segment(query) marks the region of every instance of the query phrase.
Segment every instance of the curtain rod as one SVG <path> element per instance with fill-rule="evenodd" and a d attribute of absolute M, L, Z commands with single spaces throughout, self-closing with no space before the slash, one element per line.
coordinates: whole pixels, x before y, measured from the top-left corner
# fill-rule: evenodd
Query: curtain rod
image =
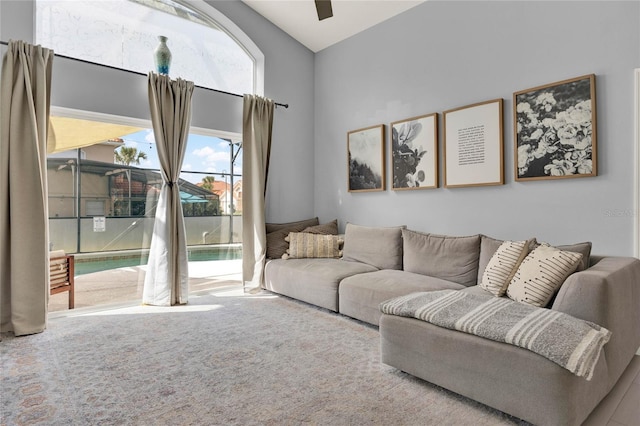
<path fill-rule="evenodd" d="M 79 62 L 102 67 L 112 69 L 129 73 L 141 76 L 146 76 L 148 75 L 139 72 L 102 64 L 81 59 L 54 53 L 54 56 L 60 58 L 67 59 Z M 219 93 L 237 97 L 243 98 L 243 95 L 231 92 L 223 91 L 218 89 L 214 89 L 202 86 L 195 85 L 196 88 L 202 89 Z M 276 102 L 275 101 L 275 105 L 281 107 L 288 109 L 289 104 L 284 104 Z M 0 40 L 0 45 L 8 46 L 8 42 Z"/>

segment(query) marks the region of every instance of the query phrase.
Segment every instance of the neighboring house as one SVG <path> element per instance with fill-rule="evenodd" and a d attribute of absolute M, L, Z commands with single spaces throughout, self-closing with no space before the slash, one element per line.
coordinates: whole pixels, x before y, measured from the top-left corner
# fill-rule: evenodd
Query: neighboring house
<path fill-rule="evenodd" d="M 224 181 L 219 181 L 215 180 L 213 184 L 213 190 L 212 192 L 218 196 L 221 210 L 221 214 L 229 215 L 230 214 L 240 214 L 242 211 L 242 180 L 234 181 L 233 190 L 231 190 L 231 185 Z M 234 208 L 231 208 L 232 204 Z"/>
<path fill-rule="evenodd" d="M 243 210 L 242 197 L 242 180 L 241 180 L 234 182 L 233 189 L 233 193 L 235 212 L 236 214 L 240 214 Z"/>
<path fill-rule="evenodd" d="M 114 163 L 114 150 L 124 145 L 124 141 L 121 139 L 116 140 L 111 140 L 107 141 L 97 144 L 81 148 L 81 150 L 84 154 L 83 158 L 88 160 L 92 160 L 97 161 L 108 163 Z"/>
<path fill-rule="evenodd" d="M 80 176 L 81 196 L 79 204 L 81 217 L 92 216 L 120 217 L 133 216 L 154 216 L 159 190 L 162 182 L 160 173 L 129 166 L 86 159 L 80 161 Z M 65 218 L 76 217 L 78 205 L 76 177 L 77 169 L 77 160 L 68 158 L 48 158 L 49 216 L 53 218 Z M 220 212 L 219 196 L 186 180 L 179 180 L 183 210 L 185 217 L 198 216 L 217 216 Z"/>

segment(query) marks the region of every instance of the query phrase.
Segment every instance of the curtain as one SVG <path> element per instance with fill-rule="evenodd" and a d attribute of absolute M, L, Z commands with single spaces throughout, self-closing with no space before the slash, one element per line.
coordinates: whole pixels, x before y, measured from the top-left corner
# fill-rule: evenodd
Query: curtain
<path fill-rule="evenodd" d="M 252 95 L 244 95 L 243 114 L 243 211 L 242 219 L 243 227 L 242 235 L 243 241 L 243 282 L 246 289 L 257 290 L 263 283 L 263 271 L 266 255 L 265 206 L 265 197 L 272 136 L 274 101 Z"/>
<path fill-rule="evenodd" d="M 10 41 L 2 65 L 2 74 L 0 82 L 0 289 L 0 330 L 13 331 L 16 336 L 41 332 L 46 328 L 47 306 L 49 293 L 48 220 L 46 160 L 47 132 L 50 108 L 50 95 L 52 63 L 54 54 L 52 50 L 28 44 L 22 41 Z"/>
<path fill-rule="evenodd" d="M 188 303 L 188 270 L 185 229 L 178 181 L 186 148 L 191 118 L 191 100 L 195 83 L 180 79 L 172 80 L 167 76 L 150 73 L 148 78 L 149 88 L 149 100 L 152 123 L 161 169 L 162 183 L 157 206 L 152 236 L 147 270 L 143 289 L 143 304 L 166 306 Z"/>

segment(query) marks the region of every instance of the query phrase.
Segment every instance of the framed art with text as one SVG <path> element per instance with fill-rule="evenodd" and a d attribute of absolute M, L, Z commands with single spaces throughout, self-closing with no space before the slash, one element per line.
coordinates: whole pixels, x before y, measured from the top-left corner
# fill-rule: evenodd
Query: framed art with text
<path fill-rule="evenodd" d="M 515 180 L 520 181 L 597 176 L 595 75 L 591 74 L 517 92 L 513 96 L 514 111 L 515 171 Z"/>
<path fill-rule="evenodd" d="M 384 124 L 374 126 L 347 132 L 348 158 L 348 192 L 385 191 L 385 141 Z"/>
<path fill-rule="evenodd" d="M 392 167 L 392 190 L 400 190 L 438 188 L 438 125 L 437 113 L 425 115 L 391 123 L 392 143 L 391 147 Z"/>
<path fill-rule="evenodd" d="M 496 99 L 449 110 L 444 112 L 444 186 L 449 188 L 454 187 L 494 185 L 500 185 L 504 183 L 503 148 L 503 99 Z"/>

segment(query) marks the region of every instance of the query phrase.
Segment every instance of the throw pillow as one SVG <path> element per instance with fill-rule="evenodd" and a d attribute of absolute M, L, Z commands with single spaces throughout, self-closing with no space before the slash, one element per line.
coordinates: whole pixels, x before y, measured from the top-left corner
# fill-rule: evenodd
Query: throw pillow
<path fill-rule="evenodd" d="M 282 223 L 266 223 L 266 258 L 273 259 L 281 258 L 289 246 L 289 243 L 285 241 L 285 237 L 287 237 L 290 232 L 300 232 L 310 226 L 318 225 L 319 221 L 317 217 L 315 218 L 294 222 Z"/>
<path fill-rule="evenodd" d="M 312 226 L 305 228 L 302 232 L 308 233 L 328 235 L 338 235 L 338 223 L 337 219 L 333 220 L 333 221 L 323 224 Z"/>
<path fill-rule="evenodd" d="M 467 286 L 477 285 L 478 264 L 480 248 L 480 235 L 459 237 L 428 234 L 404 229 L 402 233 L 403 241 L 403 262 L 405 271 L 440 278 Z"/>
<path fill-rule="evenodd" d="M 578 272 L 586 269 L 589 267 L 591 248 L 592 250 L 592 242 L 581 242 L 583 243 L 578 243 L 566 245 L 558 245 L 552 246 L 560 250 L 574 252 L 582 254 L 582 260 L 576 271 Z"/>
<path fill-rule="evenodd" d="M 402 230 L 405 226 L 391 227 L 370 227 L 351 224 L 347 223 L 345 231 L 343 255 L 344 260 L 361 262 L 371 265 L 380 269 L 389 269 L 402 270 Z"/>
<path fill-rule="evenodd" d="M 507 296 L 514 300 L 540 307 L 545 307 L 568 276 L 576 270 L 582 260 L 582 254 L 568 251 L 563 251 L 543 243 L 527 255 L 518 268 L 507 289 Z"/>
<path fill-rule="evenodd" d="M 283 259 L 305 258 L 340 258 L 342 254 L 339 247 L 342 242 L 340 238 L 336 235 L 327 235 L 307 233 L 299 233 L 291 232 L 287 238 L 289 245 L 289 249 L 282 256 Z"/>
<path fill-rule="evenodd" d="M 500 297 L 504 295 L 510 282 L 517 270 L 519 266 L 529 251 L 529 241 L 504 241 L 498 248 L 488 263 L 483 273 L 480 287 L 488 291 L 496 297 Z"/>
<path fill-rule="evenodd" d="M 318 217 L 314 217 L 314 218 L 297 221 L 292 222 L 280 223 L 266 223 L 266 234 L 276 231 L 294 227 L 300 230 L 310 226 L 314 226 L 319 224 L 319 220 Z M 298 230 L 293 232 L 299 232 Z"/>
<path fill-rule="evenodd" d="M 504 241 L 490 237 L 485 235 L 481 235 L 480 252 L 478 267 L 478 275 L 477 284 L 480 285 L 482 281 L 482 279 L 485 269 L 492 257 L 500 246 Z M 529 252 L 539 245 L 534 237 L 528 241 L 530 241 L 528 250 Z"/>

